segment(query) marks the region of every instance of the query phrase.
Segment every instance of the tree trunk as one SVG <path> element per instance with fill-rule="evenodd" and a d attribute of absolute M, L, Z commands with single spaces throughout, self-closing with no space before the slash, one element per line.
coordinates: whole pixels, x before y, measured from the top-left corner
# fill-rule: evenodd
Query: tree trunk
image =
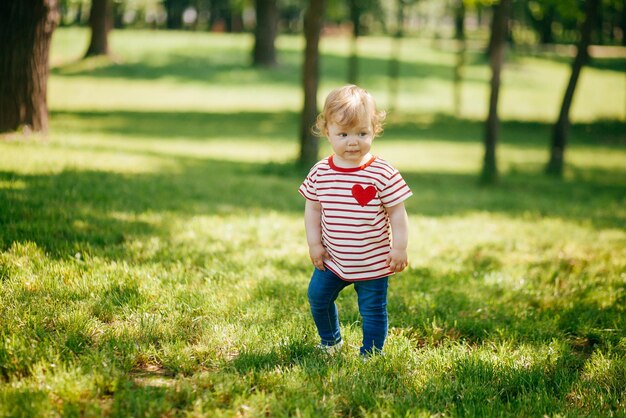
<path fill-rule="evenodd" d="M 397 13 L 396 17 L 397 21 L 396 33 L 391 41 L 392 43 L 390 59 L 388 68 L 389 90 L 389 110 L 393 111 L 397 108 L 398 102 L 399 79 L 400 73 L 400 59 L 402 43 L 402 39 L 404 35 L 405 5 L 403 0 L 397 0 Z"/>
<path fill-rule="evenodd" d="M 317 93 L 319 78 L 319 43 L 325 8 L 325 0 L 309 0 L 309 4 L 304 16 L 305 52 L 303 68 L 304 105 L 301 117 L 300 144 L 301 151 L 300 152 L 299 164 L 303 167 L 310 167 L 318 160 L 318 140 L 313 134 L 311 129 L 315 122 L 318 113 L 317 106 Z"/>
<path fill-rule="evenodd" d="M 559 177 L 562 177 L 564 165 L 564 156 L 567 143 L 567 136 L 570 123 L 569 118 L 569 114 L 578 79 L 583 66 L 589 61 L 589 55 L 588 48 L 591 42 L 591 38 L 594 24 L 599 6 L 601 0 L 587 0 L 585 7 L 585 19 L 581 28 L 581 37 L 577 49 L 577 54 L 572 64 L 572 72 L 567 86 L 565 92 L 557 121 L 553 127 L 549 161 L 546 167 L 546 173 Z"/>
<path fill-rule="evenodd" d="M 358 0 L 349 0 L 350 18 L 352 26 L 351 52 L 348 63 L 348 84 L 357 84 L 358 78 L 358 40 L 361 33 L 361 27 L 360 22 L 362 11 Z"/>
<path fill-rule="evenodd" d="M 545 10 L 543 18 L 539 23 L 540 25 L 540 43 L 543 45 L 547 45 L 553 43 L 554 40 L 552 26 L 554 22 L 555 9 L 555 5 L 544 5 Z"/>
<path fill-rule="evenodd" d="M 0 132 L 7 132 L 22 128 L 46 133 L 48 126 L 47 100 L 46 96 L 49 67 L 49 53 L 52 34 L 60 19 L 57 0 L 5 0 L 0 3 L 0 81 Z"/>
<path fill-rule="evenodd" d="M 108 42 L 108 35 L 112 25 L 112 6 L 109 0 L 92 0 L 89 22 L 91 30 L 91 40 L 85 56 L 86 57 L 101 55 L 108 55 L 109 51 Z"/>
<path fill-rule="evenodd" d="M 499 130 L 499 121 L 497 111 L 501 77 L 501 72 L 504 61 L 506 43 L 505 42 L 511 5 L 511 0 L 501 0 L 499 4 L 494 6 L 494 10 L 491 27 L 490 48 L 490 64 L 492 75 L 490 85 L 491 91 L 490 96 L 488 117 L 486 121 L 485 130 L 485 151 L 481 178 L 481 182 L 485 184 L 493 184 L 497 182 L 498 176 L 496 152 Z"/>
<path fill-rule="evenodd" d="M 454 113 L 457 118 L 461 118 L 462 108 L 462 85 L 464 68 L 466 61 L 466 39 L 462 39 L 457 41 L 457 46 L 456 59 L 453 76 L 453 101 Z"/>
<path fill-rule="evenodd" d="M 278 13 L 277 0 L 256 0 L 256 16 L 255 39 L 255 43 L 253 53 L 253 65 L 258 66 L 271 67 L 277 64 L 276 56 L 275 41 L 277 33 L 278 21 Z"/>
<path fill-rule="evenodd" d="M 454 11 L 455 33 L 455 38 L 457 41 L 457 49 L 456 60 L 453 77 L 453 101 L 454 113 L 456 117 L 461 117 L 462 102 L 461 89 L 463 69 L 465 62 L 466 43 L 465 28 L 465 20 L 466 10 L 464 0 L 456 0 Z"/>
<path fill-rule="evenodd" d="M 188 0 L 164 0 L 164 4 L 166 11 L 167 18 L 166 21 L 166 25 L 167 29 L 182 29 L 182 17 L 184 10 L 188 4 Z"/>
<path fill-rule="evenodd" d="M 465 40 L 465 18 L 466 10 L 464 0 L 456 0 L 455 9 L 454 7 L 455 39 L 458 40 Z"/>
<path fill-rule="evenodd" d="M 622 29 L 622 46 L 626 46 L 626 4 L 622 4 L 622 12 L 620 15 L 620 26 Z"/>

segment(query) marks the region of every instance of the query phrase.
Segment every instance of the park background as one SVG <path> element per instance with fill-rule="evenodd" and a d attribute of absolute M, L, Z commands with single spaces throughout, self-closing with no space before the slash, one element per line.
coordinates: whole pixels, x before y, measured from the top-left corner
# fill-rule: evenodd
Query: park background
<path fill-rule="evenodd" d="M 338 301 L 346 348 L 333 358 L 316 351 L 317 338 L 305 296 L 311 271 L 302 221 L 303 200 L 296 191 L 308 168 L 298 165 L 304 40 L 300 32 L 305 4 L 282 2 L 292 19 L 284 23 L 276 40 L 276 63 L 253 66 L 254 33 L 244 25 L 234 33 L 228 19 L 166 30 L 165 2 L 127 2 L 120 27 L 109 33 L 109 54 L 84 58 L 92 36 L 85 22 L 89 2 L 66 1 L 62 24 L 53 34 L 48 85 L 49 133 L 38 135 L 24 126 L 0 139 L 0 416 L 294 416 L 569 415 L 624 416 L 626 412 L 626 231 L 626 55 L 619 29 L 596 29 L 591 63 L 583 68 L 573 103 L 563 176 L 545 175 L 552 133 L 574 57 L 580 13 L 556 21 L 552 41 L 545 44 L 527 16 L 523 26 L 520 10 L 577 2 L 516 2 L 517 29 L 507 45 L 499 103 L 498 181 L 489 186 L 480 182 L 491 69 L 486 54 L 491 6 L 468 2 L 465 42 L 454 39 L 453 7 L 442 8 L 440 2 L 407 2 L 405 34 L 381 26 L 369 10 L 361 17 L 367 29 L 358 40 L 358 83 L 369 90 L 388 114 L 384 136 L 375 140 L 373 151 L 398 167 L 415 194 L 407 203 L 410 222 L 409 268 L 392 279 L 389 297 L 390 333 L 384 355 L 363 363 L 357 355 L 361 328 L 354 292 L 344 291 Z M 349 81 L 353 42 L 348 6 L 330 1 L 321 40 L 319 102 L 331 89 Z M 395 54 L 399 70 L 396 87 L 388 76 Z M 384 14 L 392 23 L 397 9 L 382 1 Z M 603 9 L 618 12 L 619 3 L 604 1 Z M 331 152 L 322 139 L 319 157 Z"/>

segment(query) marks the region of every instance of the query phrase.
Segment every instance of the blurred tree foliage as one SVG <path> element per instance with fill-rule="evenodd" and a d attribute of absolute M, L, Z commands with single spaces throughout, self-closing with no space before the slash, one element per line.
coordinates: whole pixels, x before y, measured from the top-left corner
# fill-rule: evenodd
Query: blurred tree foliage
<path fill-rule="evenodd" d="M 146 28 L 253 32 L 256 24 L 255 0 L 111 0 L 113 4 L 114 24 L 116 28 L 130 27 L 137 28 Z M 584 0 L 519 0 L 513 2 L 510 29 L 508 39 L 510 43 L 531 45 L 558 43 L 575 44 L 579 39 L 579 25 L 583 18 Z M 498 0 L 420 0 L 403 2 L 404 34 L 458 37 L 466 32 L 480 34 L 484 40 L 488 31 L 492 6 Z M 325 15 L 325 23 L 333 28 L 360 36 L 370 33 L 397 34 L 398 2 L 377 0 L 328 0 Z M 624 0 L 602 0 L 593 27 L 593 43 L 608 45 L 626 45 L 626 8 Z M 301 32 L 303 16 L 308 0 L 276 0 L 279 21 L 278 32 Z M 92 0 L 60 0 L 62 18 L 61 25 L 87 25 Z"/>

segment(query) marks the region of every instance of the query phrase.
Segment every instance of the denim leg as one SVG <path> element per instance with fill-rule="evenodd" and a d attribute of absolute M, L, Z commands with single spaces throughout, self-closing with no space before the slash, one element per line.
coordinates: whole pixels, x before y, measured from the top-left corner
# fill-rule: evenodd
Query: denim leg
<path fill-rule="evenodd" d="M 329 270 L 322 271 L 316 268 L 310 282 L 307 295 L 311 308 L 312 315 L 323 345 L 331 346 L 341 342 L 341 337 L 337 309 L 335 302 L 340 291 L 351 283 L 342 280 Z"/>
<path fill-rule="evenodd" d="M 388 328 L 387 303 L 388 276 L 380 279 L 359 282 L 355 282 L 355 289 L 358 295 L 358 304 L 360 313 L 362 318 L 363 342 L 359 352 L 363 355 L 367 355 L 375 351 L 382 351 L 387 334 Z"/>

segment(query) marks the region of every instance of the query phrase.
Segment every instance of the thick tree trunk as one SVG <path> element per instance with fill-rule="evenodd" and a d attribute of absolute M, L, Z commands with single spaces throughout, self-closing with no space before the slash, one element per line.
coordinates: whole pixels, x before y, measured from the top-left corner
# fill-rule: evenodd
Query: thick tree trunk
<path fill-rule="evenodd" d="M 546 173 L 559 177 L 563 175 L 565 149 L 567 144 L 567 136 L 570 123 L 569 118 L 569 114 L 572 103 L 575 90 L 582 68 L 589 60 L 589 55 L 588 48 L 591 42 L 591 38 L 594 24 L 600 3 L 600 0 L 587 0 L 585 8 L 585 19 L 581 28 L 581 37 L 577 49 L 577 54 L 573 62 L 571 75 L 567 86 L 565 92 L 558 118 L 552 130 L 552 138 L 550 148 L 550 158 L 546 168 Z"/>
<path fill-rule="evenodd" d="M 325 0 L 309 0 L 309 4 L 304 17 L 304 31 L 306 43 L 303 70 L 304 107 L 301 116 L 300 143 L 300 153 L 299 164 L 303 167 L 310 167 L 318 160 L 318 140 L 313 134 L 311 129 L 315 122 L 318 113 L 317 106 L 317 94 L 319 79 L 319 43 L 325 8 Z"/>
<path fill-rule="evenodd" d="M 60 19 L 57 0 L 3 0 L 0 5 L 0 132 L 14 131 L 20 128 L 46 133 L 48 126 L 47 97 L 46 99 L 47 88 L 49 52 L 52 34 Z"/>
<path fill-rule="evenodd" d="M 89 22 L 91 30 L 91 40 L 88 48 L 85 54 L 85 57 L 101 55 L 108 55 L 109 51 L 108 40 L 108 35 L 112 25 L 112 5 L 110 0 L 92 0 Z"/>
<path fill-rule="evenodd" d="M 511 4 L 511 0 L 501 0 L 499 4 L 494 7 L 494 11 L 492 19 L 490 45 L 490 64 L 492 75 L 490 86 L 491 91 L 490 96 L 488 117 L 485 126 L 485 151 L 481 178 L 481 182 L 487 184 L 492 184 L 497 182 L 498 178 L 498 174 L 496 154 L 496 150 L 499 132 L 498 104 L 501 76 L 501 72 L 504 61 L 506 44 L 505 41 Z"/>
<path fill-rule="evenodd" d="M 255 43 L 253 53 L 253 65 L 260 66 L 271 67 L 277 64 L 275 44 L 279 17 L 278 13 L 277 0 L 256 0 L 256 16 Z"/>

